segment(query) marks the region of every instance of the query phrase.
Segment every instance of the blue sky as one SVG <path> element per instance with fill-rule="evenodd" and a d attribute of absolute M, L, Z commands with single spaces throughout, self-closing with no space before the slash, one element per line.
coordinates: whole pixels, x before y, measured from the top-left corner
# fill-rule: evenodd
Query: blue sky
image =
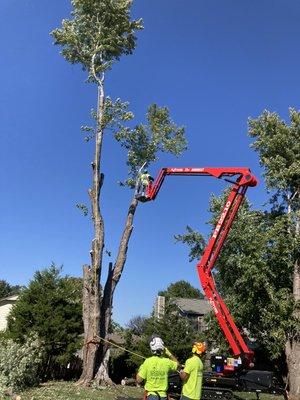
<path fill-rule="evenodd" d="M 178 160 L 164 155 L 151 170 L 153 176 L 164 166 L 248 166 L 262 180 L 257 155 L 249 147 L 251 142 L 247 134 L 247 117 L 257 117 L 265 108 L 277 112 L 286 120 L 289 106 L 299 109 L 300 65 L 299 39 L 300 35 L 300 3 L 295 0 L 214 0 L 206 1 L 152 0 L 134 2 L 133 15 L 144 19 L 145 30 L 138 33 L 138 45 L 134 54 L 123 58 L 107 76 L 106 91 L 112 97 L 129 101 L 138 123 L 143 120 L 147 106 L 153 102 L 170 107 L 173 121 L 185 126 L 190 149 Z M 90 220 L 83 217 L 75 207 L 76 203 L 87 202 L 87 190 L 90 184 L 93 145 L 84 143 L 80 126 L 89 122 L 89 111 L 96 101 L 95 87 L 84 83 L 85 75 L 78 66 L 70 66 L 59 54 L 59 48 L 53 46 L 49 32 L 60 25 L 60 19 L 69 17 L 70 5 L 69 0 L 1 0 L 0 7 L 1 58 L 0 62 L 1 170 L 1 209 L 0 226 L 1 278 L 13 284 L 27 284 L 36 270 L 54 263 L 64 266 L 63 273 L 81 276 L 82 265 L 89 262 L 90 241 L 92 236 Z M 157 292 L 176 280 L 184 279 L 199 287 L 194 265 L 188 262 L 188 250 L 175 242 L 172 235 L 183 232 L 187 224 L 204 232 L 209 232 L 206 224 L 209 195 L 221 193 L 226 184 L 207 178 L 168 177 L 155 202 L 140 205 L 137 211 L 126 267 L 115 296 L 114 319 L 124 325 L 133 315 L 150 313 Z M 131 193 L 115 184 L 118 180 L 126 178 L 126 155 L 108 134 L 104 142 L 103 171 L 106 175 L 102 198 L 106 230 L 106 244 L 112 255 L 116 252 Z M 255 207 L 261 207 L 267 197 L 262 181 L 260 186 L 249 190 L 249 198 Z"/>

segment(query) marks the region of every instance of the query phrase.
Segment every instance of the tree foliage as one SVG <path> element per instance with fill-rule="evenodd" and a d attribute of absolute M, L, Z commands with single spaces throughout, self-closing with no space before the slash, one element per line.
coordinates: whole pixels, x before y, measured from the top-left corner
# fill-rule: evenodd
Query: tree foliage
<path fill-rule="evenodd" d="M 288 371 L 288 382 L 291 399 L 298 399 L 300 392 L 300 272 L 300 152 L 299 136 L 300 132 L 300 112 L 291 108 L 289 112 L 290 120 L 289 124 L 282 120 L 277 114 L 266 111 L 256 119 L 250 119 L 249 124 L 249 135 L 255 139 L 252 145 L 259 155 L 260 163 L 263 168 L 267 187 L 272 193 L 271 203 L 273 213 L 283 214 L 282 217 L 277 217 L 275 225 L 281 232 L 283 227 L 285 235 L 281 242 L 284 247 L 284 241 L 290 244 L 288 256 L 286 252 L 278 252 L 279 263 L 274 259 L 275 266 L 282 262 L 282 274 L 290 280 L 290 284 L 286 286 L 284 292 L 280 292 L 282 296 L 281 301 L 274 305 L 272 315 L 278 314 L 278 324 L 282 329 L 280 337 L 280 344 L 285 337 L 285 352 Z M 281 311 L 285 311 L 288 298 L 288 313 Z M 282 316 L 290 319 L 284 323 Z"/>
<path fill-rule="evenodd" d="M 111 66 L 114 61 L 119 59 L 122 54 L 131 54 L 135 48 L 136 42 L 135 31 L 142 29 L 142 20 L 130 20 L 130 12 L 131 0 L 72 0 L 73 10 L 71 19 L 64 19 L 62 22 L 62 27 L 54 30 L 51 33 L 55 40 L 55 44 L 62 46 L 62 56 L 69 62 L 73 64 L 80 63 L 84 69 L 88 70 L 90 79 L 92 79 L 100 73 L 107 71 Z"/>
<path fill-rule="evenodd" d="M 272 113 L 268 111 L 264 111 L 262 115 L 256 119 L 249 119 L 249 135 L 255 139 L 252 146 L 259 154 L 261 166 L 264 168 L 264 176 L 266 181 L 267 187 L 281 193 L 286 201 L 290 199 L 289 193 L 293 194 L 299 189 L 300 183 L 300 143 L 299 139 L 300 129 L 300 113 L 291 108 L 289 111 L 290 121 L 290 125 L 281 119 L 276 113 Z"/>
<path fill-rule="evenodd" d="M 148 123 L 144 124 L 137 124 L 134 128 L 122 127 L 116 132 L 115 137 L 128 152 L 128 159 L 127 164 L 129 167 L 129 174 L 132 179 L 127 181 L 132 186 L 136 179 L 139 168 L 143 165 L 147 166 L 151 163 L 156 161 L 160 152 L 165 152 L 173 154 L 177 156 L 181 154 L 186 148 L 186 141 L 183 127 L 179 127 L 171 120 L 169 111 L 167 107 L 160 107 L 153 103 L 148 109 L 146 117 Z"/>
<path fill-rule="evenodd" d="M 24 287 L 25 286 L 17 285 L 12 285 L 10 284 L 4 280 L 0 280 L 0 299 L 14 294 L 18 294 Z"/>
<path fill-rule="evenodd" d="M 190 247 L 189 260 L 190 262 L 196 259 L 199 259 L 204 249 L 206 241 L 202 235 L 189 226 L 187 224 L 186 229 L 186 233 L 182 234 L 178 234 L 174 236 L 176 241 L 181 242 L 189 246 Z"/>
<path fill-rule="evenodd" d="M 160 296 L 164 296 L 169 299 L 178 298 L 187 298 L 196 299 L 203 298 L 203 294 L 200 291 L 200 290 L 194 287 L 188 282 L 184 280 L 181 280 L 174 283 L 172 283 L 168 286 L 166 290 L 161 291 L 158 293 Z"/>
<path fill-rule="evenodd" d="M 126 327 L 130 332 L 131 330 L 132 334 L 140 336 L 145 333 L 147 322 L 148 318 L 145 316 L 137 315 L 133 317 L 132 317 L 128 323 L 127 322 Z"/>
<path fill-rule="evenodd" d="M 43 356 L 43 350 L 37 339 L 33 336 L 28 338 L 23 344 L 17 343 L 10 339 L 1 339 L 0 344 L 0 396 L 4 396 L 5 393 L 13 392 L 32 386 L 37 385 L 39 382 Z"/>
<path fill-rule="evenodd" d="M 81 298 L 82 286 L 81 279 L 69 277 L 62 277 L 60 274 L 61 270 L 53 265 L 47 269 L 35 273 L 34 277 L 27 288 L 22 291 L 18 301 L 14 306 L 8 318 L 8 332 L 11 338 L 21 343 L 25 342 L 28 336 L 36 334 L 45 349 L 45 354 L 48 361 L 52 360 L 53 363 L 66 364 L 72 359 L 74 352 L 80 348 L 80 335 L 83 331 L 82 322 Z"/>

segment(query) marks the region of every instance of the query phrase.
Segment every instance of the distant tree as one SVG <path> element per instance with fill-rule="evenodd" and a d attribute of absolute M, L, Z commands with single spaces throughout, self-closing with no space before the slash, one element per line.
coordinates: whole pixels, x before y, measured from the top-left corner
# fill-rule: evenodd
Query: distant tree
<path fill-rule="evenodd" d="M 11 294 L 11 287 L 9 283 L 4 280 L 0 280 L 0 298 L 2 298 L 6 297 Z"/>
<path fill-rule="evenodd" d="M 83 331 L 82 320 L 82 305 L 81 301 L 82 285 L 82 279 L 67 276 L 63 277 L 60 275 L 61 269 L 53 265 L 47 269 L 36 272 L 28 287 L 21 292 L 18 302 L 13 307 L 8 318 L 8 333 L 12 339 L 24 343 L 30 334 L 36 334 L 45 349 L 45 364 L 47 368 L 44 372 L 45 376 L 49 378 L 52 377 L 53 367 L 57 365 L 65 365 L 73 359 L 75 351 L 80 348 L 80 335 Z"/>
<path fill-rule="evenodd" d="M 148 318 L 144 316 L 138 315 L 133 317 L 132 317 L 128 323 L 126 324 L 126 328 L 128 329 L 135 335 L 141 336 L 145 331 Z"/>
<path fill-rule="evenodd" d="M 11 285 L 7 282 L 4 280 L 0 280 L 0 299 L 14 294 L 18 294 L 24 287 L 25 286 L 17 285 Z"/>
<path fill-rule="evenodd" d="M 203 299 L 204 297 L 200 290 L 194 287 L 188 282 L 184 280 L 181 280 L 174 283 L 172 283 L 168 286 L 166 290 L 161 291 L 160 290 L 158 294 L 161 296 L 164 296 L 168 298 L 184 298 L 199 299 Z"/>
<path fill-rule="evenodd" d="M 128 104 L 118 99 L 114 101 L 105 94 L 105 77 L 115 62 L 124 55 L 133 53 L 136 45 L 136 31 L 142 29 L 142 20 L 132 20 L 130 14 L 132 1 L 126 0 L 72 0 L 73 9 L 71 19 L 63 19 L 61 27 L 52 32 L 56 44 L 61 46 L 63 57 L 72 64 L 79 63 L 87 73 L 88 81 L 97 86 L 97 110 L 92 110 L 93 126 L 82 126 L 86 141 L 94 140 L 94 158 L 92 164 L 92 186 L 89 193 L 94 231 L 90 254 L 92 264 L 84 266 L 83 280 L 84 288 L 83 303 L 84 339 L 83 371 L 79 384 L 85 385 L 105 383 L 111 383 L 108 371 L 109 347 L 100 339 L 107 337 L 111 323 L 112 305 L 114 292 L 122 274 L 126 260 L 128 247 L 133 228 L 133 220 L 138 203 L 133 195 L 128 207 L 119 247 L 114 263 L 109 264 L 108 275 L 102 291 L 100 286 L 105 242 L 104 220 L 102 213 L 100 197 L 104 179 L 102 168 L 102 151 L 105 134 L 113 132 L 116 139 L 127 152 L 127 164 L 129 168 L 129 177 L 124 184 L 133 189 L 136 183 L 139 169 L 143 165 L 148 166 L 152 162 L 156 161 L 160 152 L 168 152 L 178 156 L 186 147 L 183 128 L 178 127 L 172 122 L 168 109 L 154 104 L 149 106 L 145 123 L 141 123 L 133 127 L 126 124 L 135 117 L 128 109 Z M 83 204 L 78 205 L 85 215 L 89 212 L 88 207 Z"/>

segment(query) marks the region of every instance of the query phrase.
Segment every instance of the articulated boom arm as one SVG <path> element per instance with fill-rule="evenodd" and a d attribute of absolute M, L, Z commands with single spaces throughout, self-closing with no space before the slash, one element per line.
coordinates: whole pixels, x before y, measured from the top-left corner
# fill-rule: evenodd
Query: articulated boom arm
<path fill-rule="evenodd" d="M 147 200 L 154 200 L 160 189 L 166 175 L 185 175 L 210 176 L 223 179 L 233 184 L 218 221 L 201 258 L 197 266 L 198 275 L 206 296 L 212 307 L 219 323 L 230 345 L 235 356 L 244 356 L 246 364 L 250 364 L 253 359 L 253 353 L 247 346 L 232 318 L 223 300 L 217 291 L 212 273 L 212 270 L 219 255 L 225 240 L 244 197 L 248 187 L 257 185 L 257 180 L 248 168 L 211 168 L 165 168 L 161 169 L 158 176 L 153 183 L 149 184 L 146 190 L 146 194 Z"/>

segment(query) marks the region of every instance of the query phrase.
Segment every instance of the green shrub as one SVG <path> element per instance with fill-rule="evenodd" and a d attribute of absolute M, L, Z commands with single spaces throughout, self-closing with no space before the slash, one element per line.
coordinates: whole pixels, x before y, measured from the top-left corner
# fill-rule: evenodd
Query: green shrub
<path fill-rule="evenodd" d="M 36 338 L 31 338 L 22 344 L 17 343 L 10 339 L 1 338 L 0 343 L 0 395 L 9 389 L 13 391 L 17 391 L 37 384 L 39 380 L 39 371 L 42 360 L 42 349 Z"/>

